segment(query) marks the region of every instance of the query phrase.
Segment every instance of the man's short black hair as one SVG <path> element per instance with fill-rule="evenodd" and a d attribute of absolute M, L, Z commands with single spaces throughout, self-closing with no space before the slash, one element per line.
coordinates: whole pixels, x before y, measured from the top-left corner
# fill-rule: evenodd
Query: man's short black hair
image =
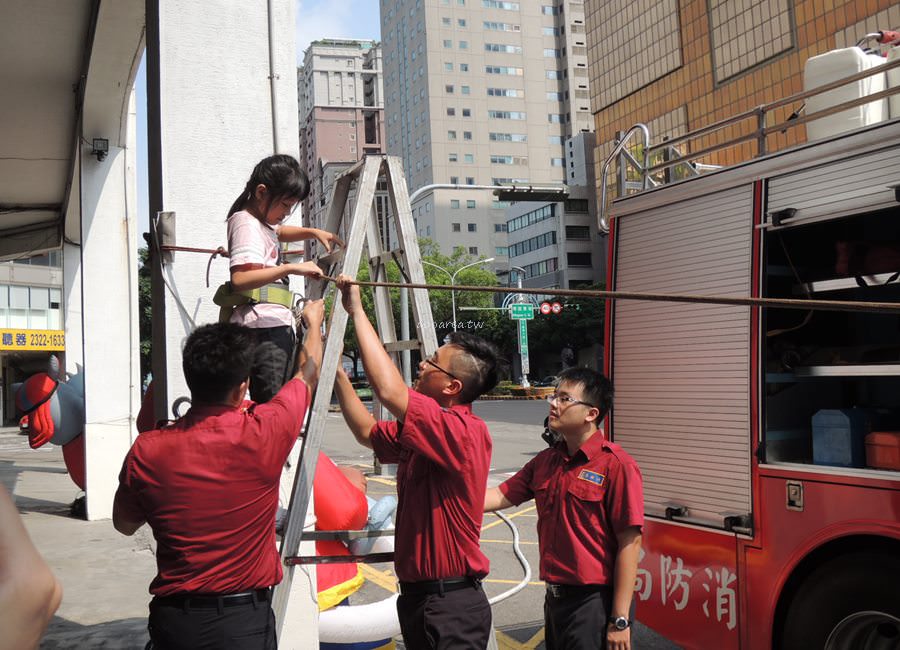
<path fill-rule="evenodd" d="M 204 325 L 196 329 L 187 339 L 182 354 L 184 376 L 191 393 L 192 403 L 219 403 L 226 399 L 231 390 L 238 386 L 249 377 L 256 344 L 255 335 L 250 328 L 231 323 L 217 323 Z"/>
<path fill-rule="evenodd" d="M 581 386 L 583 400 L 598 408 L 600 412 L 598 423 L 606 416 L 613 403 L 613 387 L 611 381 L 599 372 L 588 368 L 574 367 L 562 371 L 558 376 L 557 386 L 563 382 Z"/>
<path fill-rule="evenodd" d="M 463 353 L 454 357 L 451 368 L 453 372 L 463 383 L 463 388 L 460 394 L 460 400 L 464 403 L 470 403 L 483 394 L 493 389 L 498 381 L 498 352 L 496 347 L 491 343 L 481 338 L 471 334 L 462 332 L 453 332 L 448 337 L 448 343 L 460 349 Z"/>

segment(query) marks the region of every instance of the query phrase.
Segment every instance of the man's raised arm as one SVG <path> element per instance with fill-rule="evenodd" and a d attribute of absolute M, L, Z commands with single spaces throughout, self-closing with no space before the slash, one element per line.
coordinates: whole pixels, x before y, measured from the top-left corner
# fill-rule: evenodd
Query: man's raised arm
<path fill-rule="evenodd" d="M 352 279 L 342 273 L 337 279 L 342 296 L 342 303 L 345 309 L 353 320 L 364 369 L 374 393 L 378 399 L 394 417 L 401 421 L 405 418 L 408 402 L 408 389 L 399 371 L 392 361 L 365 312 L 362 304 L 358 285 L 351 284 Z"/>

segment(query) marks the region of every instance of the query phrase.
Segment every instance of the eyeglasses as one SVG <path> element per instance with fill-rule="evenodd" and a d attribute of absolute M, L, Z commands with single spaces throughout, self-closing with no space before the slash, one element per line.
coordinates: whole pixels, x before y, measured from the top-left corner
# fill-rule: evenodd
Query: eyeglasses
<path fill-rule="evenodd" d="M 457 377 L 437 364 L 430 358 L 424 360 L 424 363 L 433 367 L 441 372 L 458 381 L 462 382 L 462 380 Z"/>
<path fill-rule="evenodd" d="M 546 401 L 551 404 L 555 401 L 557 401 L 561 404 L 579 404 L 587 406 L 591 408 L 599 408 L 594 405 L 587 402 L 576 399 L 566 395 L 561 395 L 558 393 L 553 393 L 546 396 Z"/>

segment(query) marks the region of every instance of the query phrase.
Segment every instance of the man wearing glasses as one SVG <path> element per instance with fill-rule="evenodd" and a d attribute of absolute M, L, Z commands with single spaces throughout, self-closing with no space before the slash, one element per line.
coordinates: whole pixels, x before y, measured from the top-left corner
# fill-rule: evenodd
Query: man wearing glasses
<path fill-rule="evenodd" d="M 472 413 L 471 402 L 497 384 L 497 351 L 490 343 L 469 334 L 457 333 L 430 358 L 420 362 L 414 389 L 407 387 L 362 308 L 359 288 L 342 275 L 338 279 L 343 305 L 353 321 L 363 365 L 374 394 L 397 420 L 377 422 L 358 398 L 345 373 L 339 370 L 335 388 L 345 420 L 359 443 L 374 450 L 381 463 L 398 463 L 397 487 L 398 497 L 395 537 L 395 570 L 400 582 L 400 596 L 396 607 L 406 648 L 445 648 L 483 650 L 487 645 L 491 627 L 491 610 L 480 584 L 490 566 L 479 546 L 485 488 L 490 464 L 492 442 L 486 424 Z"/>
<path fill-rule="evenodd" d="M 550 405 L 548 426 L 562 438 L 527 463 L 521 470 L 498 487 L 487 489 L 484 511 L 498 510 L 536 499 L 540 556 L 540 576 L 547 584 L 544 608 L 546 649 L 551 650 L 630 650 L 633 594 L 639 558 L 643 520 L 642 478 L 636 462 L 619 446 L 606 440 L 599 426 L 612 404 L 612 384 L 601 373 L 585 368 L 571 368 L 560 373 L 556 391 L 548 399 Z"/>

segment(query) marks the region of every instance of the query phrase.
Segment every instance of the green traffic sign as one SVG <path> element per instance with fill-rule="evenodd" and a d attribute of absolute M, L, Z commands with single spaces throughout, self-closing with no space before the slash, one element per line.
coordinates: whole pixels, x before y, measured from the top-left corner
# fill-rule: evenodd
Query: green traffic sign
<path fill-rule="evenodd" d="M 534 318 L 534 308 L 532 304 L 528 303 L 512 303 L 510 306 L 510 318 L 517 320 L 530 320 Z"/>
<path fill-rule="evenodd" d="M 520 351 L 523 356 L 528 356 L 528 346 L 527 325 L 525 319 L 519 319 L 519 343 Z"/>

